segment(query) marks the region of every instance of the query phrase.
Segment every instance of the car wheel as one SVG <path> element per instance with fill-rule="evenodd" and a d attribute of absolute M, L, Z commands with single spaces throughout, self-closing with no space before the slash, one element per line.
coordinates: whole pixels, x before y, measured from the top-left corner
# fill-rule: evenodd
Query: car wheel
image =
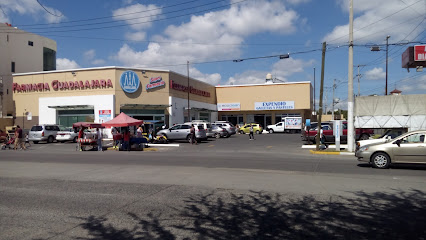
<path fill-rule="evenodd" d="M 359 139 L 360 140 L 365 140 L 369 139 L 369 135 L 367 134 L 362 134 Z"/>
<path fill-rule="evenodd" d="M 53 136 L 49 136 L 47 141 L 48 143 L 52 143 L 54 140 Z"/>
<path fill-rule="evenodd" d="M 254 133 L 259 134 L 260 134 L 260 131 L 258 130 Z"/>
<path fill-rule="evenodd" d="M 189 134 L 186 138 L 186 139 L 190 144 L 192 141 L 192 136 L 190 135 Z"/>
<path fill-rule="evenodd" d="M 240 131 L 240 134 L 245 134 L 244 131 Z"/>
<path fill-rule="evenodd" d="M 372 156 L 371 160 L 373 167 L 383 169 L 388 168 L 390 164 L 390 157 L 385 153 L 376 153 Z"/>
<path fill-rule="evenodd" d="M 219 133 L 215 133 L 214 136 L 217 140 L 218 139 L 220 138 L 220 134 Z"/>
<path fill-rule="evenodd" d="M 65 141 L 60 141 L 60 143 L 65 143 Z"/>
<path fill-rule="evenodd" d="M 273 129 L 269 129 L 269 133 L 271 134 L 275 132 L 274 131 Z"/>
<path fill-rule="evenodd" d="M 38 141 L 33 141 L 34 144 L 38 144 L 40 142 Z"/>
<path fill-rule="evenodd" d="M 73 142 L 74 143 L 76 143 L 78 139 L 78 137 L 74 137 Z"/>

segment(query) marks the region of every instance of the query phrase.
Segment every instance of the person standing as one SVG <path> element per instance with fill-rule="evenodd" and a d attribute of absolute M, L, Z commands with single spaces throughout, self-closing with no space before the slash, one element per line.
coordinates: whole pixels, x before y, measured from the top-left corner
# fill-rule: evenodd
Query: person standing
<path fill-rule="evenodd" d="M 98 128 L 96 128 L 97 134 L 97 139 L 98 151 L 103 151 L 102 144 L 102 133 L 100 129 Z"/>
<path fill-rule="evenodd" d="M 254 140 L 254 137 L 253 133 L 254 129 L 253 128 L 253 124 L 250 124 L 250 129 L 249 138 L 250 140 Z"/>
<path fill-rule="evenodd" d="M 127 127 L 124 131 L 123 138 L 123 144 L 124 142 L 123 150 L 131 151 L 130 150 L 130 132 L 128 128 Z"/>
<path fill-rule="evenodd" d="M 137 130 L 137 138 L 142 138 L 143 136 L 143 131 L 142 126 L 139 126 Z"/>
<path fill-rule="evenodd" d="M 79 151 L 83 151 L 83 148 L 81 142 L 84 137 L 84 129 L 86 128 L 82 127 L 81 126 L 78 136 L 78 145 Z"/>
<path fill-rule="evenodd" d="M 114 127 L 112 127 L 111 130 L 111 134 L 113 138 L 113 148 L 116 149 L 117 145 L 117 137 L 118 139 L 117 133 L 117 129 Z"/>

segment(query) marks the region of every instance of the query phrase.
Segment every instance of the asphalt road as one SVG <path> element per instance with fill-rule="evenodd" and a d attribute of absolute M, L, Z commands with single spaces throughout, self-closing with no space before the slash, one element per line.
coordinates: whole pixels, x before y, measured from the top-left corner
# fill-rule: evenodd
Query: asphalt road
<path fill-rule="evenodd" d="M 75 151 L 75 143 L 36 144 L 26 151 L 2 150 L 0 157 L 0 239 L 308 239 L 424 239 L 426 235 L 426 174 L 424 166 L 398 166 L 385 170 L 373 169 L 367 165 L 358 163 L 353 156 L 311 155 L 308 150 L 301 149 L 300 135 L 276 134 L 261 134 L 253 141 L 248 140 L 248 135 L 235 135 L 230 138 L 213 140 L 194 145 L 183 142 L 176 142 L 180 147 L 156 147 L 158 151 L 128 152 L 107 151 L 103 152 L 90 151 L 84 152 Z"/>

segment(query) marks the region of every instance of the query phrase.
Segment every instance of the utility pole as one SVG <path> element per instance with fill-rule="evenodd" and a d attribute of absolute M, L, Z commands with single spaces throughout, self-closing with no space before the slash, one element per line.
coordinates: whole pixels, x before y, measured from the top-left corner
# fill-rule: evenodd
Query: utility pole
<path fill-rule="evenodd" d="M 335 84 L 336 80 L 335 78 L 333 81 L 333 87 L 332 102 L 332 120 L 335 120 L 334 115 L 334 107 L 335 99 L 334 101 L 335 97 L 335 93 L 336 83 Z"/>
<path fill-rule="evenodd" d="M 353 0 L 350 0 L 350 4 L 349 25 L 349 43 L 348 66 L 348 119 L 347 134 L 348 152 L 353 152 L 354 150 L 354 107 L 353 84 Z"/>
<path fill-rule="evenodd" d="M 321 75 L 320 94 L 319 112 L 318 123 L 318 128 L 316 137 L 315 142 L 316 140 L 316 150 L 318 151 L 319 149 L 320 133 L 322 126 L 321 127 L 322 113 L 322 104 L 323 94 L 324 76 L 325 57 L 326 49 L 326 42 L 323 42 L 322 49 L 322 58 Z"/>
<path fill-rule="evenodd" d="M 388 82 L 388 40 L 390 37 L 390 35 L 387 35 L 386 40 L 386 83 L 385 90 L 385 94 L 386 96 L 388 92 L 387 88 Z"/>
<path fill-rule="evenodd" d="M 313 95 L 314 99 L 314 111 L 316 114 L 316 93 L 315 78 L 315 69 L 316 71 L 315 67 L 313 68 L 314 72 L 314 91 Z"/>
<path fill-rule="evenodd" d="M 193 121 L 191 119 L 190 102 L 190 93 L 189 76 L 189 61 L 187 61 L 187 96 L 188 118 L 188 122 L 189 122 Z"/>

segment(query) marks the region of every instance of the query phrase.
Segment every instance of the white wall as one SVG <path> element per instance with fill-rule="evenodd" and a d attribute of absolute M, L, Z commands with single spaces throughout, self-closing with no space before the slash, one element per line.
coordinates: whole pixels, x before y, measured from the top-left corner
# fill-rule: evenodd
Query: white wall
<path fill-rule="evenodd" d="M 170 116 L 169 121 L 169 126 L 171 126 L 176 123 L 184 123 L 184 117 L 185 107 L 186 109 L 188 104 L 187 99 L 185 99 L 170 96 L 169 99 L 169 104 L 172 106 L 169 109 Z M 211 121 L 216 121 L 218 117 L 217 109 L 217 105 L 216 104 L 212 104 L 201 102 L 190 100 L 190 108 L 202 108 L 207 109 L 212 111 L 216 111 L 210 113 L 211 117 Z M 198 113 L 199 112 L 194 110 L 190 112 L 193 117 L 194 115 L 197 119 L 199 118 Z M 196 116 L 193 114 L 197 114 Z"/>
<path fill-rule="evenodd" d="M 112 110 L 112 118 L 114 118 L 115 109 L 114 108 L 115 104 L 115 100 L 114 95 L 91 95 L 89 96 L 83 96 L 61 97 L 39 98 L 39 124 L 55 124 L 57 117 L 57 110 L 54 108 L 49 108 L 49 106 L 64 106 L 85 105 L 94 106 L 95 123 L 99 123 L 99 110 Z"/>

